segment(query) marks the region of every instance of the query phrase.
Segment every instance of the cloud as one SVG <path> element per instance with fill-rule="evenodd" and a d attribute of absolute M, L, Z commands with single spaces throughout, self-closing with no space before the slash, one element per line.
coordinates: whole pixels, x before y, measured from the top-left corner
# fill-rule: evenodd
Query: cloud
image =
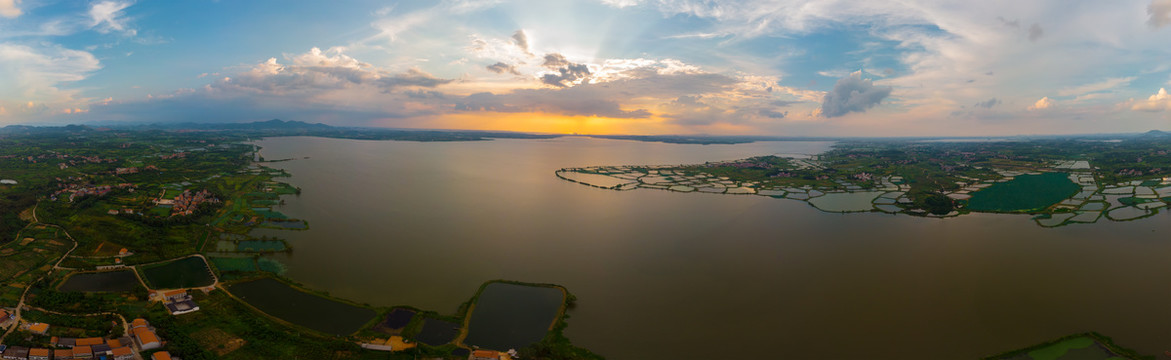
<path fill-rule="evenodd" d="M 0 17 L 11 18 L 15 18 L 21 15 L 22 11 L 19 7 L 21 0 L 0 0 Z"/>
<path fill-rule="evenodd" d="M 93 4 L 89 11 L 90 22 L 89 26 L 101 33 L 117 32 L 121 32 L 129 36 L 134 36 L 138 32 L 134 29 L 128 27 L 126 18 L 123 10 L 132 5 L 132 2 L 122 2 L 106 0 L 99 2 Z"/>
<path fill-rule="evenodd" d="M 839 79 L 832 90 L 825 94 L 821 108 L 821 114 L 828 118 L 841 116 L 851 112 L 863 112 L 878 104 L 892 92 L 892 88 L 874 86 L 871 80 L 862 78 L 859 70 L 847 76 Z"/>
<path fill-rule="evenodd" d="M 590 75 L 590 71 L 587 65 L 571 63 L 565 67 L 558 69 L 559 74 L 544 74 L 541 78 L 542 83 L 554 86 L 563 87 L 568 87 L 580 80 L 583 80 Z"/>
<path fill-rule="evenodd" d="M 569 61 L 562 55 L 558 53 L 551 53 L 545 55 L 542 66 L 550 69 L 557 70 L 557 73 L 546 73 L 540 77 L 541 82 L 550 85 L 560 87 L 566 87 L 570 86 L 590 76 L 591 72 L 588 66 L 584 64 L 573 63 Z"/>
<path fill-rule="evenodd" d="M 544 60 L 542 66 L 549 68 L 555 69 L 569 65 L 569 61 L 562 55 L 558 53 L 551 53 L 545 55 Z"/>
<path fill-rule="evenodd" d="M 1156 94 L 1150 96 L 1146 101 L 1135 101 L 1131 108 L 1131 110 L 1152 112 L 1171 111 L 1171 97 L 1165 88 L 1161 88 Z"/>
<path fill-rule="evenodd" d="M 1149 16 L 1148 23 L 1151 27 L 1159 28 L 1171 24 L 1171 0 L 1152 0 L 1146 9 Z"/>
<path fill-rule="evenodd" d="M 622 8 L 639 5 L 640 0 L 600 0 L 605 4 L 613 7 Z"/>
<path fill-rule="evenodd" d="M 1028 31 L 1028 38 L 1031 42 L 1035 42 L 1043 36 L 1044 32 L 1042 28 L 1037 23 L 1033 23 L 1030 27 Z"/>
<path fill-rule="evenodd" d="M 34 102 L 55 108 L 84 106 L 85 99 L 80 97 L 78 90 L 68 89 L 70 83 L 85 79 L 93 72 L 102 67 L 98 59 L 89 52 L 69 49 L 58 45 L 43 44 L 32 46 L 7 43 L 0 43 L 0 85 L 0 105 L 7 106 L 11 112 L 36 113 L 49 109 L 30 106 L 14 106 L 16 99 L 30 104 Z"/>
<path fill-rule="evenodd" d="M 992 98 L 988 100 L 975 103 L 974 106 L 982 108 L 989 109 L 995 106 L 996 105 L 1001 103 L 1002 102 L 998 99 L 996 98 Z"/>
<path fill-rule="evenodd" d="M 312 48 L 309 52 L 291 57 L 291 64 L 280 64 L 275 57 L 254 66 L 249 70 L 218 81 L 216 86 L 241 88 L 264 92 L 283 93 L 339 89 L 355 86 L 371 86 L 385 92 L 402 87 L 433 87 L 451 82 L 451 80 L 437 78 L 420 70 L 413 68 L 401 73 L 391 73 L 355 59 L 343 53 L 343 48 L 333 48 L 324 52 L 317 48 Z"/>
<path fill-rule="evenodd" d="M 502 62 L 498 62 L 491 65 L 486 66 L 487 70 L 491 71 L 495 73 L 501 74 L 506 72 L 515 75 L 521 75 L 514 65 L 506 64 Z"/>
<path fill-rule="evenodd" d="M 1028 107 L 1027 110 L 1032 111 L 1044 110 L 1052 108 L 1054 106 L 1054 102 L 1047 97 L 1042 97 L 1044 98 L 1040 99 L 1033 104 Z"/>
<path fill-rule="evenodd" d="M 774 110 L 766 109 L 762 109 L 758 111 L 762 117 L 763 116 L 774 119 L 781 119 L 788 115 L 788 112 L 779 112 Z"/>
<path fill-rule="evenodd" d="M 1135 77 L 1126 77 L 1124 78 L 1108 78 L 1100 82 L 1092 83 L 1074 87 L 1064 88 L 1058 91 L 1058 96 L 1072 96 L 1105 91 L 1108 90 L 1127 85 L 1137 78 Z"/>
<path fill-rule="evenodd" d="M 529 41 L 526 33 L 522 30 L 517 30 L 511 37 L 515 45 L 521 49 L 527 54 L 531 54 L 530 49 Z"/>
<path fill-rule="evenodd" d="M 1006 26 L 1019 29 L 1020 25 L 1018 20 L 1014 19 L 1015 20 L 1008 20 L 1002 17 L 998 16 L 997 19 L 999 21 Z"/>
<path fill-rule="evenodd" d="M 688 106 L 687 110 L 693 110 L 700 95 L 722 93 L 732 90 L 739 80 L 724 75 L 703 73 L 684 73 L 666 74 L 643 70 L 637 72 L 639 77 L 631 77 L 600 83 L 584 83 L 570 87 L 527 89 L 519 89 L 499 94 L 479 93 L 459 98 L 437 100 L 450 103 L 456 111 L 539 112 L 576 116 L 598 116 L 616 118 L 647 118 L 653 114 L 645 108 L 628 109 L 639 105 L 628 105 L 635 103 L 650 103 L 657 99 L 675 99 L 677 103 L 668 103 L 667 112 L 674 113 L 679 105 Z"/>

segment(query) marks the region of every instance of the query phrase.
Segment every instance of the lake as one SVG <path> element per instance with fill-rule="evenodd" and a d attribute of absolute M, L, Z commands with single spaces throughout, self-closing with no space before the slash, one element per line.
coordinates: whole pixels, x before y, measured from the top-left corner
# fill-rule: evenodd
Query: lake
<path fill-rule="evenodd" d="M 585 186 L 556 178 L 556 169 L 600 165 L 691 164 L 779 153 L 816 153 L 830 148 L 826 142 L 767 142 L 733 145 L 687 145 L 581 138 L 441 143 L 370 141 L 300 137 L 258 140 L 265 158 L 295 158 L 299 160 L 267 164 L 293 173 L 287 180 L 304 191 L 274 210 L 311 223 L 309 231 L 263 231 L 289 240 L 296 252 L 270 256 L 286 263 L 288 276 L 310 287 L 347 299 L 379 305 L 409 305 L 451 314 L 488 279 L 561 284 L 578 297 L 566 334 L 574 343 L 613 359 L 720 358 L 767 358 L 781 352 L 788 358 L 978 358 L 1083 331 L 1097 331 L 1114 338 L 1117 343 L 1151 355 L 1171 349 L 1171 260 L 1171 217 L 1165 212 L 1137 221 L 1040 227 L 1027 215 L 976 214 L 944 219 L 877 213 L 828 214 L 800 201 L 757 196 L 684 193 L 644 189 L 617 191 Z"/>

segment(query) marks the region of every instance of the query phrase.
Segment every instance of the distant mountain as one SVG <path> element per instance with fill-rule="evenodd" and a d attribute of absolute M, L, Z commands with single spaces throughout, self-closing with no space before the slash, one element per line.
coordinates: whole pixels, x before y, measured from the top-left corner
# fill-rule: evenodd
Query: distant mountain
<path fill-rule="evenodd" d="M 0 129 L 0 134 L 9 135 L 27 135 L 50 134 L 66 133 L 73 134 L 89 132 L 95 130 L 88 126 L 82 125 L 48 126 L 8 125 Z"/>
<path fill-rule="evenodd" d="M 1152 130 L 1147 132 L 1140 135 L 1139 138 L 1160 138 L 1158 139 L 1167 138 L 1171 138 L 1171 133 L 1158 130 Z"/>
<path fill-rule="evenodd" d="M 309 123 L 298 121 L 286 121 L 278 119 L 273 119 L 266 121 L 260 121 L 245 123 L 178 123 L 156 124 L 133 126 L 129 126 L 126 128 L 140 128 L 174 130 L 324 130 L 333 129 L 334 127 L 324 124 L 318 123 Z"/>

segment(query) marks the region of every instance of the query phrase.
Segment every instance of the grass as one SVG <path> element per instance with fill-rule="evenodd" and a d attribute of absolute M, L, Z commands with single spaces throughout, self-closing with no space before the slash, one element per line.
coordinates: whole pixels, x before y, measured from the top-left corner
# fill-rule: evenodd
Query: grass
<path fill-rule="evenodd" d="M 1071 196 L 1079 191 L 1080 187 L 1070 181 L 1065 173 L 1046 173 L 1038 175 L 1021 175 L 1010 181 L 1002 183 L 997 183 L 983 190 L 974 192 L 968 203 L 967 209 L 972 211 L 995 212 L 1035 212 L 1043 210 Z"/>
<path fill-rule="evenodd" d="M 1111 338 L 1095 332 L 1088 332 L 1070 335 L 1025 348 L 1011 351 L 983 358 L 987 360 L 998 359 L 1018 359 L 1024 356 L 1034 360 L 1055 360 L 1060 359 L 1070 351 L 1087 348 L 1096 344 L 1106 349 L 1109 353 L 1117 355 L 1104 360 L 1124 360 L 1129 359 L 1133 360 L 1146 359 L 1154 360 L 1156 357 L 1142 355 L 1133 350 L 1115 344 Z"/>
<path fill-rule="evenodd" d="M 1085 348 L 1094 345 L 1094 340 L 1088 337 L 1075 337 L 1077 338 L 1067 339 L 1040 349 L 1031 351 L 1027 354 L 1035 360 L 1056 360 L 1071 350 Z"/>

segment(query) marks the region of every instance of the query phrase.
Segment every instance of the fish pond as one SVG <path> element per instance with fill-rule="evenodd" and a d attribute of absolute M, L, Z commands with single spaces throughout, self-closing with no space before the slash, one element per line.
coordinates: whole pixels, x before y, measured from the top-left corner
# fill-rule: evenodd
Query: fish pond
<path fill-rule="evenodd" d="M 502 351 L 524 348 L 541 340 L 549 330 L 558 316 L 566 297 L 564 290 L 558 287 L 532 286 L 498 282 L 486 284 L 471 312 L 468 327 L 468 334 L 464 342 L 469 345 Z"/>
<path fill-rule="evenodd" d="M 400 333 L 402 329 L 406 327 L 415 316 L 416 312 L 413 310 L 402 308 L 396 308 L 389 312 L 379 324 L 375 325 L 374 330 L 392 334 L 396 334 Z"/>
<path fill-rule="evenodd" d="M 1052 172 L 1035 175 L 1020 175 L 1009 181 L 995 184 L 979 191 L 974 192 L 968 202 L 967 209 L 974 211 L 997 212 L 1025 212 L 1042 210 L 1076 194 L 1080 191 L 1080 187 L 1068 179 L 1069 175 L 1065 173 Z"/>
<path fill-rule="evenodd" d="M 423 323 L 422 327 L 419 332 L 415 336 L 415 340 L 431 346 L 440 346 L 451 342 L 459 335 L 459 325 L 453 322 L 430 318 L 426 318 Z"/>
<path fill-rule="evenodd" d="M 73 275 L 66 279 L 57 290 L 65 292 L 129 292 L 140 286 L 138 279 L 132 271 L 126 270 L 116 271 L 92 273 L 82 273 Z"/>
<path fill-rule="evenodd" d="M 870 211 L 874 209 L 873 202 L 876 198 L 885 192 L 879 191 L 877 192 L 856 192 L 826 193 L 825 195 L 813 198 L 808 200 L 810 204 L 821 210 L 831 212 L 855 212 Z"/>
<path fill-rule="evenodd" d="M 139 269 L 144 279 L 152 288 L 161 289 L 192 288 L 214 285 L 215 279 L 208 265 L 201 257 L 194 256 L 161 264 L 149 265 Z"/>
<path fill-rule="evenodd" d="M 275 279 L 269 277 L 228 286 L 230 292 L 261 311 L 282 320 L 318 331 L 336 335 L 346 335 L 355 332 L 376 315 L 374 310 L 340 302 L 301 291 Z"/>

